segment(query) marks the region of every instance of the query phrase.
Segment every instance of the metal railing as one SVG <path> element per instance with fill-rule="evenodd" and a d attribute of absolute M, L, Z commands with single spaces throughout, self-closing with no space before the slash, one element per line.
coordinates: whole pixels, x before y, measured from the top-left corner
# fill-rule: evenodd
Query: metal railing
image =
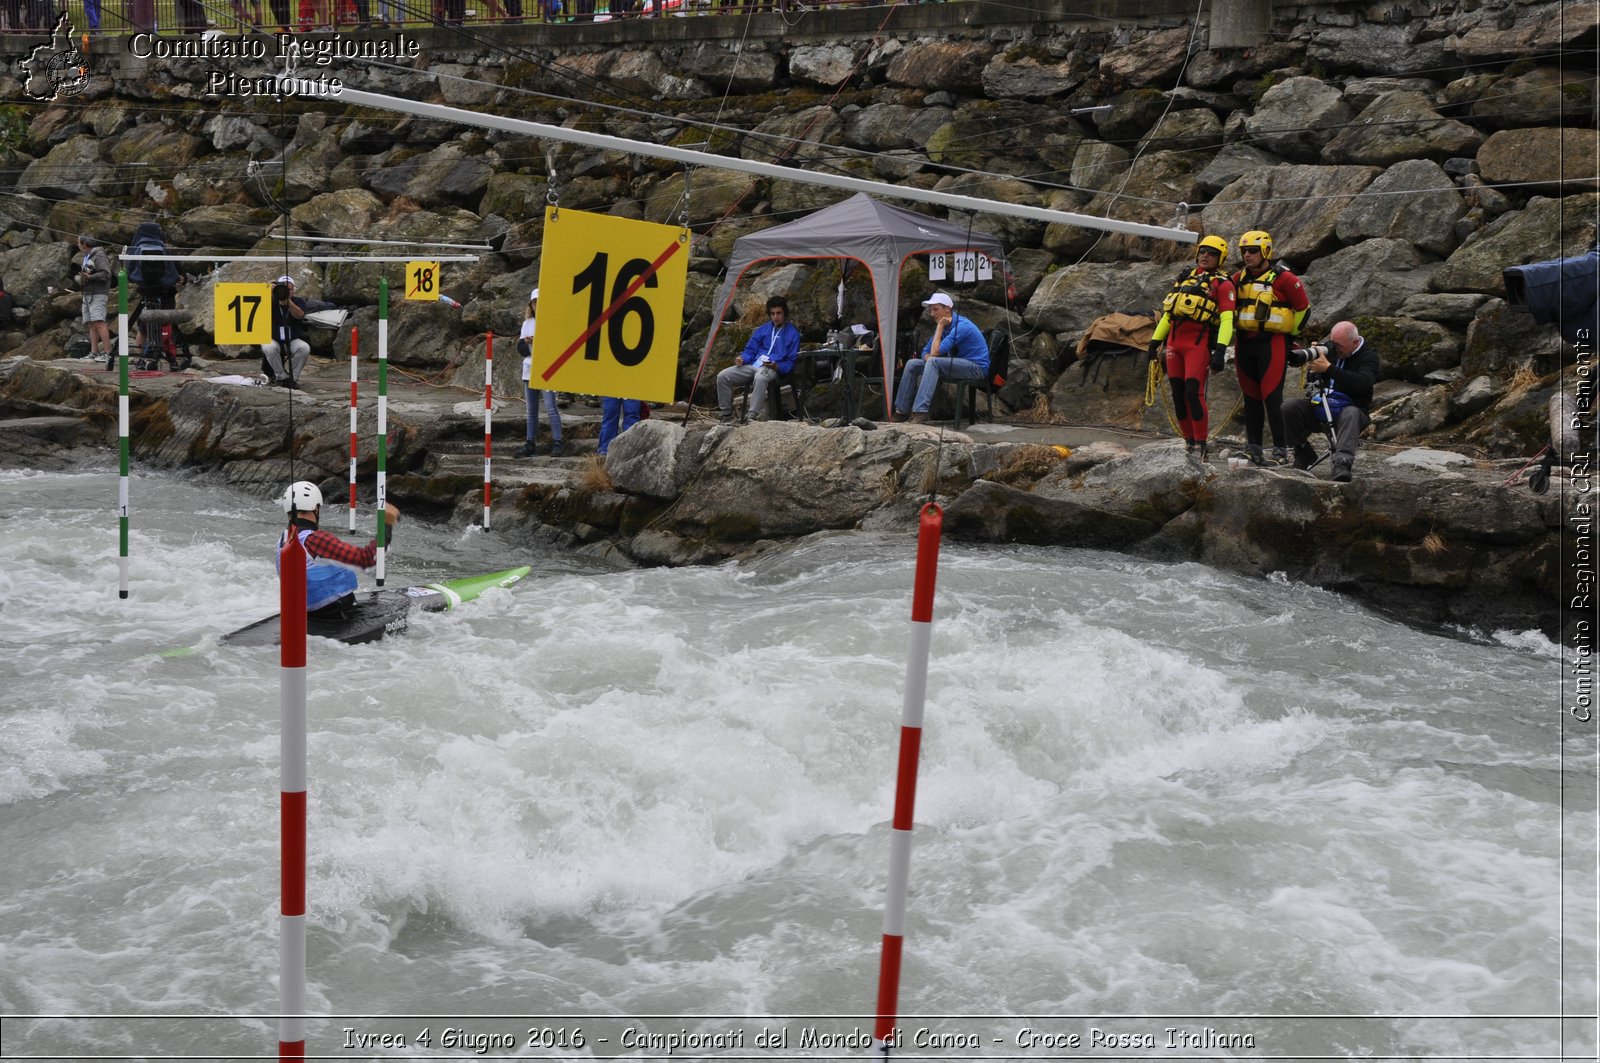
<path fill-rule="evenodd" d="M 561 24 L 645 17 L 676 17 L 762 11 L 782 12 L 822 7 L 886 6 L 883 0 L 426 0 L 289 0 L 193 0 L 0 0 L 0 34 L 36 36 L 49 33 L 62 9 L 69 13 L 74 35 L 121 35 L 146 31 L 177 35 L 217 30 L 229 35 L 258 29 L 268 32 L 334 32 L 370 28 L 398 30 L 457 25 Z"/>

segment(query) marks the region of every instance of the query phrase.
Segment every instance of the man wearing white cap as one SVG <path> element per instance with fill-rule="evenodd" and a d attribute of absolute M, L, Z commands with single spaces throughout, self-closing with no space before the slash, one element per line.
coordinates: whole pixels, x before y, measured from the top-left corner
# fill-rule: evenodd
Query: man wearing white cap
<path fill-rule="evenodd" d="M 272 290 L 272 341 L 260 346 L 267 365 L 268 384 L 275 384 L 292 389 L 300 388 L 299 379 L 310 354 L 306 318 L 306 312 L 332 308 L 332 304 L 294 296 L 295 281 L 288 274 L 277 277 Z M 291 364 L 285 368 L 285 351 Z"/>
<path fill-rule="evenodd" d="M 896 390 L 894 405 L 895 419 L 915 423 L 926 423 L 933 396 L 941 381 L 982 380 L 989 369 L 990 356 L 987 343 L 980 329 L 967 318 L 954 312 L 952 297 L 939 291 L 922 303 L 935 323 L 935 331 L 919 357 L 908 362 Z"/>

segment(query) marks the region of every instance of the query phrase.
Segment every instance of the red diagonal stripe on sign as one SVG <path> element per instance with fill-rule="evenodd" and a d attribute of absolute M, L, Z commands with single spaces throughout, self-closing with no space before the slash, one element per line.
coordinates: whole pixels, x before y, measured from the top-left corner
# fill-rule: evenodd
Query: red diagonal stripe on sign
<path fill-rule="evenodd" d="M 681 247 L 684 241 L 675 238 L 665 251 L 657 257 L 641 275 L 635 279 L 611 305 L 553 361 L 551 365 L 539 375 L 547 384 L 551 378 L 590 337 L 616 313 L 620 306 L 635 295 Z"/>

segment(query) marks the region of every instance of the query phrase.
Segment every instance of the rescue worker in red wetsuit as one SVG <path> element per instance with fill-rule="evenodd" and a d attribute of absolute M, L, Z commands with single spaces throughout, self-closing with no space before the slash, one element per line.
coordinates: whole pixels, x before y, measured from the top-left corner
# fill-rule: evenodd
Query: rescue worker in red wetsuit
<path fill-rule="evenodd" d="M 1227 240 L 1210 234 L 1198 241 L 1195 268 L 1181 275 L 1162 303 L 1163 312 L 1149 344 L 1149 359 L 1156 360 L 1166 348 L 1165 368 L 1171 387 L 1176 421 L 1186 442 L 1187 456 L 1203 462 L 1207 459 L 1208 413 L 1205 396 L 1208 372 L 1222 370 L 1225 350 L 1233 335 L 1235 307 L 1234 285 L 1221 268 L 1227 254 Z"/>
<path fill-rule="evenodd" d="M 1256 465 L 1286 465 L 1289 461 L 1282 404 L 1288 353 L 1308 311 L 1309 301 L 1302 281 L 1281 263 L 1271 263 L 1272 241 L 1267 231 L 1253 230 L 1237 238 L 1243 267 L 1231 277 L 1236 290 L 1235 341 L 1235 365 L 1243 398 L 1243 414 L 1249 460 Z M 1263 452 L 1263 422 L 1271 431 L 1273 447 L 1270 457 Z"/>
<path fill-rule="evenodd" d="M 274 557 L 275 566 L 281 565 L 282 552 L 291 531 L 299 537 L 307 555 L 307 607 L 309 616 L 339 616 L 354 600 L 358 572 L 374 569 L 377 558 L 376 540 L 364 546 L 357 546 L 319 528 L 322 494 L 316 485 L 308 481 L 296 481 L 287 488 L 278 499 L 288 518 L 288 527 L 280 537 Z M 386 543 L 391 542 L 400 514 L 393 504 L 385 504 Z"/>

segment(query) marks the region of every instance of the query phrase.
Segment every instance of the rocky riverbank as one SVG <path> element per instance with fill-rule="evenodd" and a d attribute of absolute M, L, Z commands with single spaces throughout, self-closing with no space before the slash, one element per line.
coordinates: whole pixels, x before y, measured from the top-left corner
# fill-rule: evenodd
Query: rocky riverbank
<path fill-rule="evenodd" d="M 962 434 L 936 426 L 821 427 L 797 422 L 764 422 L 736 428 L 659 413 L 618 438 L 603 462 L 593 454 L 596 413 L 579 406 L 566 414 L 568 457 L 495 460 L 492 528 L 508 538 L 536 537 L 636 564 L 698 564 L 742 557 L 795 537 L 833 530 L 914 528 L 918 509 L 932 497 L 944 504 L 946 533 L 955 539 L 1115 550 L 1334 588 L 1408 620 L 1482 631 L 1535 628 L 1559 634 L 1564 551 L 1584 495 L 1560 477 L 1548 494 L 1533 494 L 1513 461 L 1477 461 L 1437 450 L 1384 448 L 1364 454 L 1355 483 L 1337 484 L 1295 470 L 1230 469 L 1225 454 L 1206 466 L 1188 462 L 1175 440 L 1130 446 L 1128 434 L 1072 428 L 1075 447 L 1049 443 L 1068 428 L 1032 428 L 1027 442 L 994 441 L 993 432 Z M 347 377 L 311 375 L 302 393 L 219 382 L 251 367 L 218 363 L 184 374 L 155 375 L 134 380 L 130 404 L 134 460 L 140 466 L 204 468 L 239 487 L 270 495 L 293 475 L 319 481 L 341 498 L 349 445 Z M 400 377 L 389 404 L 388 485 L 391 499 L 413 514 L 465 524 L 482 521 L 482 398 Z M 47 466 L 74 448 L 100 447 L 113 468 L 117 401 L 114 375 L 76 363 L 12 358 L 0 365 L 0 432 L 9 464 Z M 522 405 L 512 402 L 494 413 L 497 453 L 507 455 L 522 437 Z M 361 404 L 362 484 L 374 482 L 374 406 L 369 395 Z"/>

